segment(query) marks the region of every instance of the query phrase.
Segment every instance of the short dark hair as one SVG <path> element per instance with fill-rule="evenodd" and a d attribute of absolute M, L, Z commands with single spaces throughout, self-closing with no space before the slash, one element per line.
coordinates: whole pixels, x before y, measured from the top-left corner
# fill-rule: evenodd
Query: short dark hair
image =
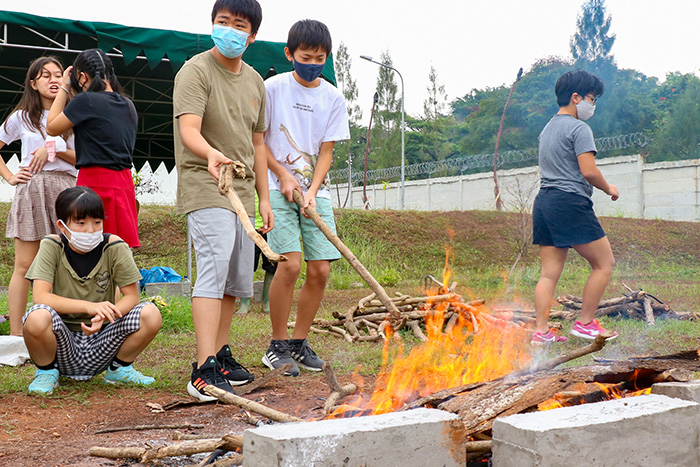
<path fill-rule="evenodd" d="M 557 102 L 560 107 L 564 107 L 570 103 L 573 93 L 579 94 L 582 98 L 592 92 L 597 98 L 602 95 L 604 91 L 604 84 L 599 78 L 583 70 L 577 70 L 564 73 L 557 81 L 555 87 L 555 93 L 557 97 Z"/>
<path fill-rule="evenodd" d="M 120 84 L 115 73 L 113 64 L 109 56 L 98 48 L 85 50 L 78 55 L 73 63 L 73 68 L 70 76 L 71 86 L 75 93 L 79 93 L 83 91 L 79 84 L 79 74 L 82 72 L 86 73 L 92 80 L 87 92 L 98 92 L 106 90 L 105 80 L 109 83 L 113 91 L 124 95 L 124 90 Z"/>
<path fill-rule="evenodd" d="M 260 4 L 255 0 L 217 0 L 214 5 L 212 11 L 212 23 L 214 23 L 216 17 L 220 10 L 225 10 L 235 15 L 239 15 L 245 18 L 250 22 L 252 27 L 251 34 L 257 33 L 262 20 L 262 10 Z"/>
<path fill-rule="evenodd" d="M 92 189 L 82 186 L 77 186 L 63 190 L 58 196 L 55 203 L 55 207 L 57 218 L 65 223 L 71 220 L 77 220 L 84 219 L 88 217 L 104 220 L 105 216 L 103 203 L 99 196 Z"/>
<path fill-rule="evenodd" d="M 316 20 L 305 19 L 296 22 L 291 28 L 288 34 L 287 47 L 292 55 L 298 48 L 315 49 L 320 48 L 326 52 L 327 56 L 331 54 L 332 48 L 332 41 L 330 33 L 326 25 Z"/>

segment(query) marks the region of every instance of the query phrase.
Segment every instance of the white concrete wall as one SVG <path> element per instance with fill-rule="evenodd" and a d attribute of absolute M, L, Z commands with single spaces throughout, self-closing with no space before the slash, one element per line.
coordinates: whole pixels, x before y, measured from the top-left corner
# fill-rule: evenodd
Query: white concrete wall
<path fill-rule="evenodd" d="M 646 164 L 640 155 L 600 159 L 598 165 L 608 181 L 616 185 L 620 192 L 620 199 L 615 202 L 598 190 L 594 191 L 593 199 L 597 215 L 690 221 L 700 221 L 700 159 Z M 472 210 L 488 210 L 495 209 L 493 173 L 487 172 L 460 176 L 435 178 L 405 182 L 405 208 L 410 210 L 433 211 Z M 519 206 L 531 206 L 539 186 L 539 171 L 537 167 L 528 167 L 519 169 L 502 170 L 497 173 L 504 203 L 509 210 L 519 210 Z M 137 191 L 137 197 L 142 204 L 174 205 L 177 185 L 177 174 L 175 169 L 169 173 L 162 163 L 154 172 L 147 163 L 140 173 L 145 190 Z M 367 186 L 367 195 L 372 209 L 400 209 L 400 182 Z M 361 186 L 352 188 L 351 197 L 346 206 L 361 210 L 363 190 Z M 332 199 L 334 206 L 338 206 L 338 190 L 342 205 L 347 195 L 347 184 L 332 186 Z M 15 189 L 3 181 L 0 185 L 0 202 L 11 202 Z M 14 156 L 7 164 L 11 171 L 17 171 L 19 161 Z"/>

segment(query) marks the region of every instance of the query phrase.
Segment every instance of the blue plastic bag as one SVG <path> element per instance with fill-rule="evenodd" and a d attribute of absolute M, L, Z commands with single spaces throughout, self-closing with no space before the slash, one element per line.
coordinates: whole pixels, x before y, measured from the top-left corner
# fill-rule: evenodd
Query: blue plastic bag
<path fill-rule="evenodd" d="M 140 269 L 140 271 L 142 278 L 139 282 L 140 291 L 144 289 L 147 283 L 181 282 L 182 277 L 170 267 L 153 267 L 149 269 Z"/>

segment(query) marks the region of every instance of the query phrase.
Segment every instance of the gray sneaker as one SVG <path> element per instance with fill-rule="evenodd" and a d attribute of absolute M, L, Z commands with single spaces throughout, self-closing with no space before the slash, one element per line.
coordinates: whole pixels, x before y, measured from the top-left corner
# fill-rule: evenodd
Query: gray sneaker
<path fill-rule="evenodd" d="M 291 350 L 291 355 L 300 367 L 310 371 L 322 371 L 322 366 L 326 362 L 318 357 L 308 344 L 307 339 L 291 339 L 289 343 Z"/>
<path fill-rule="evenodd" d="M 297 376 L 300 374 L 300 370 L 292 357 L 290 353 L 290 346 L 288 340 L 271 340 L 270 346 L 261 360 L 268 368 L 273 369 L 279 368 L 285 364 L 290 363 L 294 366 L 284 373 L 287 376 Z"/>

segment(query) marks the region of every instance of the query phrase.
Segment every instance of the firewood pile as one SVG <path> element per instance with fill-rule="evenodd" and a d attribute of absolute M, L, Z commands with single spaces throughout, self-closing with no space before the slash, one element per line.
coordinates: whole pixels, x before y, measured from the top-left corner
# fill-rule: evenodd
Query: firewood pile
<path fill-rule="evenodd" d="M 608 316 L 644 320 L 650 325 L 654 325 L 657 319 L 675 319 L 696 321 L 700 318 L 700 314 L 693 312 L 681 312 L 673 310 L 669 305 L 644 290 L 633 290 L 626 286 L 629 292 L 621 296 L 601 301 L 596 312 L 596 317 Z M 567 309 L 557 313 L 556 316 L 565 320 L 574 320 L 580 312 L 583 298 L 568 294 L 557 298 L 558 302 Z"/>
<path fill-rule="evenodd" d="M 391 314 L 383 304 L 377 299 L 374 293 L 359 300 L 358 304 L 351 307 L 344 313 L 333 311 L 334 320 L 316 318 L 312 323 L 311 332 L 330 335 L 345 339 L 348 343 L 359 342 L 373 342 L 387 339 L 387 326 L 391 326 L 394 338 L 400 339 L 400 334 L 396 332 L 406 328 L 417 338 L 424 342 L 428 340 L 424 332 L 426 322 L 438 309 L 444 315 L 443 332 L 447 334 L 455 327 L 460 319 L 468 322 L 476 333 L 482 323 L 510 325 L 509 326 L 534 324 L 534 317 L 521 319 L 511 319 L 489 313 L 484 305 L 486 300 L 480 299 L 468 301 L 454 291 L 458 283 L 454 283 L 448 288 L 442 287 L 427 295 L 414 297 L 414 296 L 398 293 L 391 299 L 402 316 L 397 325 L 391 325 Z M 551 322 L 551 327 L 561 329 L 561 323 Z M 288 327 L 293 328 L 296 322 L 289 322 Z"/>

